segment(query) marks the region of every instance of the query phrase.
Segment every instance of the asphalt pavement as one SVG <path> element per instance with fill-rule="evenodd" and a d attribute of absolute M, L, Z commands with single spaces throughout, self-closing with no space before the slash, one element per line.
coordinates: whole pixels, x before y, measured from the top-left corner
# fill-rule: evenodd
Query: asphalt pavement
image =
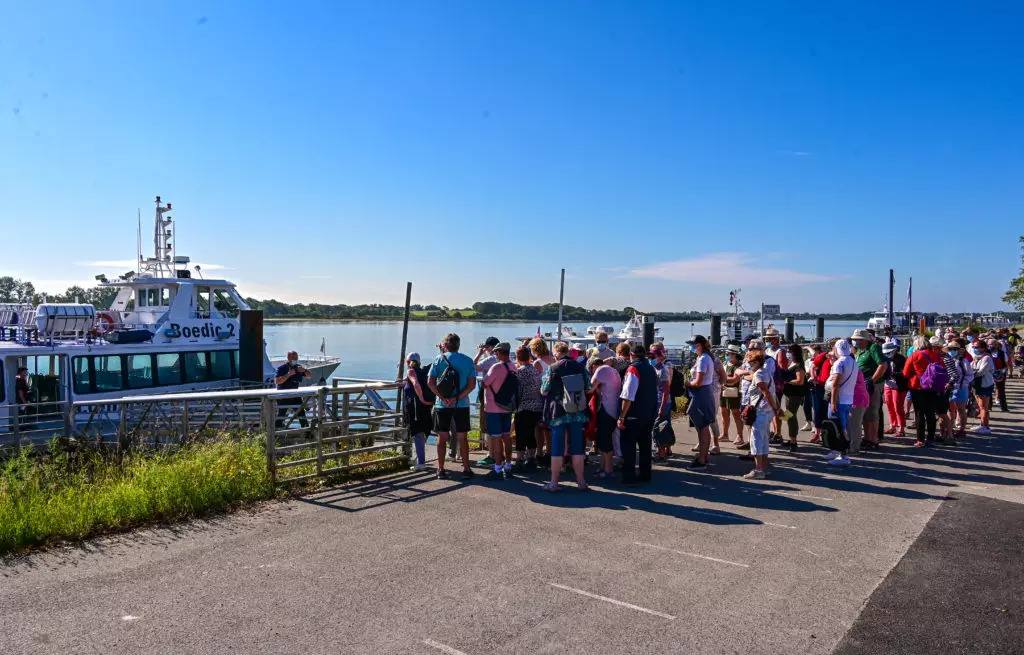
<path fill-rule="evenodd" d="M 914 450 L 909 439 L 888 441 L 878 453 L 863 454 L 846 470 L 829 469 L 802 431 L 799 452 L 773 454 L 772 476 L 763 482 L 740 479 L 751 466 L 727 446 L 710 473 L 689 473 L 685 456 L 655 467 L 653 483 L 636 489 L 592 480 L 593 492 L 575 492 L 568 475 L 559 494 L 544 492 L 542 474 L 500 482 L 438 481 L 428 474 L 404 473 L 357 483 L 209 521 L 141 531 L 25 556 L 0 564 L 0 653 L 403 653 L 463 655 L 522 653 L 934 653 L 928 635 L 964 615 L 943 653 L 1020 653 L 1021 595 L 1006 588 L 1024 588 L 1019 560 L 1021 531 L 1011 529 L 1024 503 L 1024 383 L 1010 381 L 1012 413 L 994 412 L 993 437 L 971 437 L 961 446 Z M 677 420 L 678 452 L 687 454 L 696 435 Z M 979 531 L 990 548 L 977 550 L 977 536 L 950 550 L 949 543 Z M 979 622 L 992 598 L 1000 609 L 994 623 Z M 960 599 L 961 606 L 936 605 L 936 596 Z M 985 629 L 988 637 L 972 639 L 969 631 Z M 1017 572 L 999 577 L 998 566 Z M 986 566 L 970 568 L 981 557 Z"/>

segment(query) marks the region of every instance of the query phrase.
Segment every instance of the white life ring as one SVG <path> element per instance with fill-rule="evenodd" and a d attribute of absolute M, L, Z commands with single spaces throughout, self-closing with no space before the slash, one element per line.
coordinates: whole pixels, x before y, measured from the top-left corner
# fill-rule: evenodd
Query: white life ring
<path fill-rule="evenodd" d="M 101 311 L 96 314 L 94 327 L 91 333 L 97 336 L 101 336 L 111 331 L 117 326 L 119 322 L 116 316 L 112 312 L 106 311 Z"/>

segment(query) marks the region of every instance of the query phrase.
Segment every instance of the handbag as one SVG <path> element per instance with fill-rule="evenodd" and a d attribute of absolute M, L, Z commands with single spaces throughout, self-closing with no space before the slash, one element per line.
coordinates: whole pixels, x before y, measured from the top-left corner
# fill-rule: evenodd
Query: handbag
<path fill-rule="evenodd" d="M 728 386 L 724 387 L 723 386 L 722 395 L 723 398 L 739 398 L 740 396 L 739 388 L 734 386 Z"/>
<path fill-rule="evenodd" d="M 756 423 L 757 415 L 757 410 L 756 406 L 752 404 L 747 404 L 741 411 L 741 418 L 745 426 L 752 426 Z"/>

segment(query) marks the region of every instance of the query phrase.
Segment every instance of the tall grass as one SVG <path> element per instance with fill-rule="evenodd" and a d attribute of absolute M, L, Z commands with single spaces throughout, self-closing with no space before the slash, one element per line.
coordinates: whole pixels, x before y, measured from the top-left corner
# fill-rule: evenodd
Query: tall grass
<path fill-rule="evenodd" d="M 93 449 L 70 449 L 55 439 L 46 455 L 35 455 L 27 448 L 0 462 L 0 554 L 59 539 L 79 539 L 99 533 L 119 530 L 142 523 L 192 518 L 274 496 L 275 490 L 267 474 L 265 449 L 260 439 L 222 436 L 213 440 L 193 443 L 176 450 L 156 453 L 130 452 L 117 455 Z"/>

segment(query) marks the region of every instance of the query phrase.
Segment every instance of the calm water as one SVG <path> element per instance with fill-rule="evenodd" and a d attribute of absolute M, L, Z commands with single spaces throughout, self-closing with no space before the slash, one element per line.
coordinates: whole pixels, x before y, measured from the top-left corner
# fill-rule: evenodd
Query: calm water
<path fill-rule="evenodd" d="M 263 329 L 269 355 L 282 355 L 291 348 L 305 354 L 318 353 L 322 339 L 326 339 L 326 352 L 342 358 L 342 364 L 334 375 L 355 378 L 394 379 L 400 355 L 402 322 L 316 322 L 296 321 L 284 323 L 267 323 Z M 431 359 L 438 353 L 436 346 L 445 333 L 454 332 L 462 337 L 463 352 L 472 356 L 476 346 L 490 336 L 515 344 L 515 337 L 536 335 L 538 323 L 506 323 L 502 322 L 454 321 L 450 322 L 414 322 L 409 324 L 408 351 L 417 351 L 426 359 Z M 710 322 L 659 322 L 658 326 L 667 345 L 681 345 L 694 334 L 710 335 Z M 864 321 L 825 321 L 826 336 L 849 336 L 855 328 L 864 327 Z M 807 337 L 814 337 L 814 322 L 798 321 L 795 326 L 796 332 Z M 586 334 L 587 323 L 569 323 L 578 334 Z M 543 332 L 555 332 L 555 324 L 540 324 Z M 623 325 L 612 323 L 617 331 Z"/>

